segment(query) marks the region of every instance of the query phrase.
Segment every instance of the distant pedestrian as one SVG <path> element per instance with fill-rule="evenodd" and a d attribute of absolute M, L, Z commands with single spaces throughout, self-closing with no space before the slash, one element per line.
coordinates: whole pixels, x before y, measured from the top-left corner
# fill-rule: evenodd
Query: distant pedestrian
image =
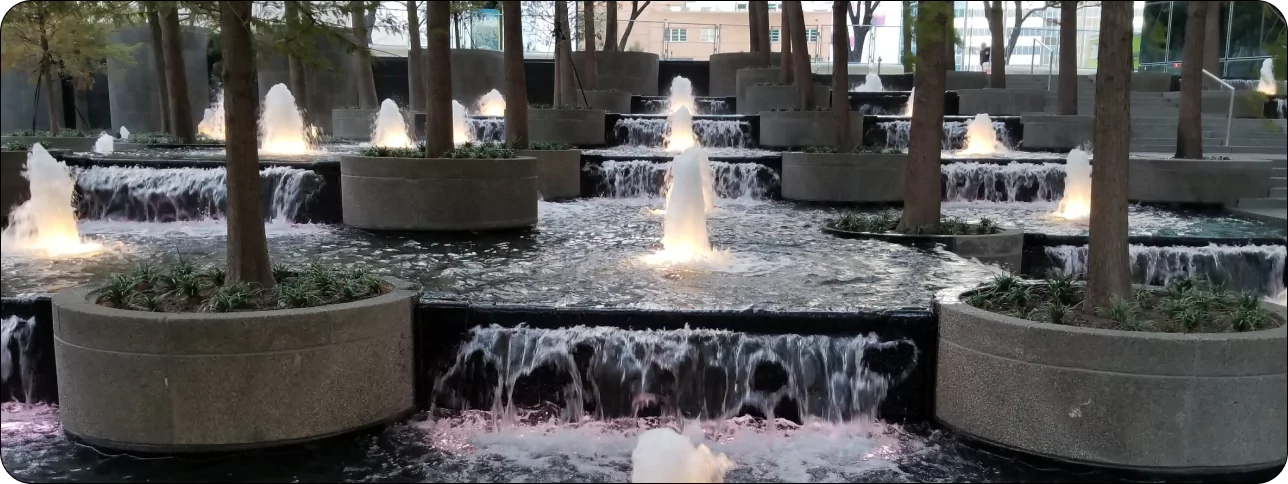
<path fill-rule="evenodd" d="M 981 69 L 986 73 L 990 72 L 991 49 L 986 43 L 982 43 L 980 47 L 980 51 L 979 56 Z"/>

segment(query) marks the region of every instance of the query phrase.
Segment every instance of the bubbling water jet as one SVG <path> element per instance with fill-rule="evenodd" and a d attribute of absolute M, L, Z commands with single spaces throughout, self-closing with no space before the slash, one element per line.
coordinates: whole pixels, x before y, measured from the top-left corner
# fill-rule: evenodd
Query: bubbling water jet
<path fill-rule="evenodd" d="M 703 165 L 706 159 L 706 153 L 699 147 L 691 147 L 672 160 L 671 183 L 666 195 L 666 211 L 663 223 L 662 251 L 645 257 L 644 262 L 651 264 L 710 262 L 721 264 L 727 262 L 723 254 L 711 248 L 706 218 L 708 200 L 714 201 L 714 191 L 709 189 L 709 173 L 704 180 Z"/>
<path fill-rule="evenodd" d="M 9 215 L 9 225 L 0 234 L 0 252 L 32 254 L 43 257 L 61 257 L 92 254 L 101 250 L 101 245 L 82 241 L 80 235 L 73 203 L 75 192 L 75 182 L 66 165 L 54 159 L 39 143 L 33 145 L 27 159 L 26 168 L 22 174 L 29 181 L 31 197 L 13 210 Z"/>
<path fill-rule="evenodd" d="M 198 126 L 198 134 L 213 140 L 223 141 L 225 138 L 225 115 L 223 105 L 223 100 L 224 94 L 221 90 L 214 103 L 208 108 L 204 110 L 203 118 Z"/>
<path fill-rule="evenodd" d="M 125 126 L 121 126 L 119 130 L 119 139 L 124 142 L 128 141 L 130 136 L 130 132 Z"/>
<path fill-rule="evenodd" d="M 694 446 L 690 439 L 669 428 L 657 428 L 646 431 L 640 435 L 631 456 L 632 464 L 631 483 L 662 483 L 675 482 L 698 483 L 722 483 L 727 472 L 736 466 L 724 453 L 714 454 L 704 443 Z"/>
<path fill-rule="evenodd" d="M 296 104 L 295 99 L 285 84 L 280 83 L 273 86 L 264 98 L 260 123 L 260 152 L 276 154 L 302 154 L 312 151 L 309 133 L 313 131 L 306 123 Z"/>
<path fill-rule="evenodd" d="M 696 113 L 696 102 L 693 94 L 691 81 L 681 76 L 677 76 L 672 80 L 669 96 L 667 109 L 669 114 L 674 114 L 683 108 L 687 109 L 690 113 Z"/>
<path fill-rule="evenodd" d="M 454 100 L 452 102 L 452 118 L 453 140 L 454 144 L 458 146 L 471 141 L 472 138 L 467 119 L 467 109 L 460 103 Z"/>
<path fill-rule="evenodd" d="M 93 152 L 101 154 L 109 154 L 114 152 L 114 142 L 115 138 L 103 131 L 97 139 L 93 148 Z"/>
<path fill-rule="evenodd" d="M 884 91 L 884 87 L 878 73 L 871 71 L 865 76 L 865 82 L 857 87 L 857 92 L 880 92 Z"/>
<path fill-rule="evenodd" d="M 380 110 L 377 114 L 371 137 L 372 146 L 391 148 L 410 148 L 414 145 L 408 134 L 405 120 L 396 103 L 392 99 L 387 99 L 382 102 Z"/>
<path fill-rule="evenodd" d="M 966 147 L 957 153 L 963 155 L 990 155 L 1009 150 L 997 139 L 993 124 L 987 114 L 980 113 L 967 125 Z"/>
<path fill-rule="evenodd" d="M 1263 62 L 1260 72 L 1260 77 L 1257 90 L 1262 93 L 1269 95 L 1273 95 L 1277 94 L 1277 83 L 1274 77 L 1273 68 L 1273 59 L 1267 57 Z"/>
<path fill-rule="evenodd" d="M 1068 220 L 1087 220 L 1090 214 L 1092 180 L 1089 154 L 1079 149 L 1073 149 L 1068 155 L 1065 167 L 1065 186 L 1063 195 L 1054 214 L 1058 217 Z"/>
<path fill-rule="evenodd" d="M 667 118 L 670 130 L 666 142 L 666 150 L 670 152 L 680 152 L 699 145 L 693 130 L 693 123 L 691 111 L 686 107 L 681 107 Z"/>
<path fill-rule="evenodd" d="M 906 104 L 904 109 L 903 116 L 911 117 L 913 114 L 913 106 L 914 102 L 915 88 L 912 88 L 909 92 L 908 100 Z"/>
<path fill-rule="evenodd" d="M 506 107 L 506 102 L 503 96 L 495 88 L 481 97 L 477 103 L 477 109 L 479 114 L 485 116 L 504 116 Z"/>

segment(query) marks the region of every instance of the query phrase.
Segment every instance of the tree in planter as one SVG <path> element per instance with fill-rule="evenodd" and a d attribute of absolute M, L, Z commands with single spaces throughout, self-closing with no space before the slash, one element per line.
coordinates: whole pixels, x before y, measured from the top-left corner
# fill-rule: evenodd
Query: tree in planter
<path fill-rule="evenodd" d="M 757 2 L 748 2 L 747 9 L 749 33 L 749 52 L 758 53 L 760 48 L 760 37 L 762 34 L 759 23 L 759 19 Z"/>
<path fill-rule="evenodd" d="M 1204 1 L 1192 1 L 1188 3 L 1187 25 L 1193 28 L 1186 28 L 1186 37 L 1183 51 L 1181 89 L 1177 135 L 1177 145 L 1175 158 L 1202 159 L 1203 155 L 1201 124 L 1201 110 L 1203 83 L 1204 83 L 1203 64 L 1205 25 L 1210 2 Z"/>
<path fill-rule="evenodd" d="M 875 11 L 882 1 L 864 0 L 862 2 L 846 2 L 847 9 L 854 39 L 854 49 L 849 54 L 848 60 L 851 62 L 862 62 L 861 55 L 866 40 L 866 37 L 872 28 L 872 19 Z M 857 11 L 859 3 L 863 4 L 861 12 Z M 839 24 L 834 23 L 834 25 L 843 25 Z"/>
<path fill-rule="evenodd" d="M 755 18 L 756 22 L 753 27 L 757 34 L 755 38 L 756 43 L 753 50 L 758 54 L 757 64 L 762 67 L 770 67 L 772 64 L 772 52 L 767 1 L 751 1 L 749 4 L 749 10 Z"/>
<path fill-rule="evenodd" d="M 172 128 L 170 120 L 169 100 L 167 83 L 164 51 L 159 47 L 163 44 L 163 40 L 159 15 L 155 9 L 149 9 L 146 14 L 146 18 L 149 25 L 153 48 L 153 59 L 156 67 L 155 71 L 157 79 L 158 96 L 161 112 L 161 128 L 163 132 L 170 133 Z"/>
<path fill-rule="evenodd" d="M 516 107 L 505 111 L 505 130 L 507 141 L 519 149 L 526 149 L 528 144 L 528 117 L 526 87 L 526 78 L 523 61 L 524 49 L 522 38 L 521 2 L 517 1 L 502 1 L 505 70 L 506 84 L 506 98 L 509 104 Z"/>
<path fill-rule="evenodd" d="M 572 61 L 572 42 L 570 38 L 571 31 L 568 21 L 568 9 L 567 0 L 556 0 L 554 9 L 556 17 L 555 21 L 556 37 L 555 47 L 556 79 L 555 105 L 578 104 L 575 68 Z"/>
<path fill-rule="evenodd" d="M 1006 87 L 1005 67 L 1009 56 L 1002 56 L 997 46 L 1004 46 L 1004 8 L 1002 0 L 985 1 L 984 3 L 991 35 L 992 53 L 990 57 L 990 78 L 989 87 L 993 88 L 1002 89 Z"/>
<path fill-rule="evenodd" d="M 1128 2 L 1106 2 L 1102 5 L 1096 86 L 1095 125 L 1093 136 L 1095 166 L 1092 172 L 1092 192 L 1094 196 L 1090 214 L 1086 295 L 1084 308 L 1107 308 L 1115 299 L 1125 299 L 1132 293 L 1128 246 L 1128 211 L 1130 94 L 1129 89 L 1132 66 L 1132 4 Z"/>
<path fill-rule="evenodd" d="M 1078 1 L 1066 0 L 1060 2 L 1059 53 L 1059 73 L 1058 86 L 1059 94 L 1058 107 L 1060 115 L 1077 115 L 1077 27 L 1076 14 Z"/>
<path fill-rule="evenodd" d="M 850 137 L 850 105 L 848 97 L 848 34 L 844 28 L 834 28 L 832 41 L 833 47 L 833 57 L 831 107 L 834 119 L 835 140 L 833 148 L 838 152 L 846 153 L 852 150 L 852 143 Z M 834 0 L 833 5 L 833 25 L 844 25 L 846 21 L 846 5 L 850 2 L 843 0 Z"/>
<path fill-rule="evenodd" d="M 446 2 L 431 2 L 426 3 L 427 55 L 428 88 L 426 97 L 427 101 L 425 108 L 427 123 L 425 133 L 425 158 L 440 158 L 453 148 L 450 48 L 450 5 Z"/>
<path fill-rule="evenodd" d="M 797 88 L 799 99 L 799 105 L 801 109 L 813 109 L 815 105 L 815 97 L 809 52 L 804 23 L 804 17 L 801 2 L 799 0 L 783 2 L 784 14 L 790 18 L 792 42 L 793 81 Z"/>
<path fill-rule="evenodd" d="M 941 202 L 941 151 L 944 90 L 946 78 L 947 45 L 945 39 L 948 34 L 948 24 L 951 20 L 951 3 L 938 1 L 918 2 L 915 30 L 917 38 L 917 51 L 913 115 L 911 121 L 903 215 L 896 230 L 905 233 L 937 234 L 939 230 Z"/>
<path fill-rule="evenodd" d="M 293 53 L 288 53 L 289 88 L 294 97 L 307 107 L 308 91 L 307 76 L 303 62 L 300 55 Z M 298 2 L 286 1 L 285 6 L 285 11 L 284 15 L 286 24 L 289 31 L 299 31 L 301 26 L 300 6 Z"/>

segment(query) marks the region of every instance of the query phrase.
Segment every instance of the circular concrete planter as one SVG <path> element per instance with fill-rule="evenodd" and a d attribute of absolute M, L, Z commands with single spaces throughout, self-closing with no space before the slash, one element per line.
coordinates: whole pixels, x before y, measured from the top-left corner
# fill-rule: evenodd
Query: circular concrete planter
<path fill-rule="evenodd" d="M 537 190 L 543 200 L 575 198 L 580 196 L 581 186 L 581 150 L 518 150 L 517 155 L 525 157 L 530 157 L 536 159 L 537 167 Z"/>
<path fill-rule="evenodd" d="M 825 202 L 881 203 L 901 202 L 904 196 L 907 154 L 815 153 L 789 152 L 782 155 L 782 172 L 781 176 L 782 198 L 790 200 Z"/>
<path fill-rule="evenodd" d="M 747 68 L 764 68 L 778 65 L 782 53 L 774 52 L 770 54 L 770 65 L 766 66 L 759 63 L 759 54 L 749 52 L 713 53 L 709 59 L 709 96 L 722 97 L 736 96 L 739 92 L 737 88 L 737 71 Z"/>
<path fill-rule="evenodd" d="M 657 54 L 643 52 L 621 51 L 596 51 L 595 56 L 597 72 L 598 89 L 620 91 L 636 95 L 649 96 L 658 95 L 660 58 Z M 586 58 L 584 52 L 573 52 L 572 59 L 578 72 L 587 72 Z"/>
<path fill-rule="evenodd" d="M 97 141 L 97 137 L 40 137 L 15 136 L 4 136 L 0 138 L 0 143 L 8 143 L 12 141 L 16 141 L 26 144 L 39 143 L 47 150 L 60 150 L 74 152 L 88 152 L 93 150 L 94 145 Z"/>
<path fill-rule="evenodd" d="M 984 235 L 927 235 L 881 234 L 845 231 L 829 225 L 822 229 L 828 233 L 845 238 L 880 240 L 904 245 L 919 246 L 944 245 L 945 249 L 965 258 L 976 259 L 984 263 L 997 264 L 1011 272 L 1017 273 L 1021 270 L 1024 236 L 1022 230 L 1006 229 L 996 234 Z"/>
<path fill-rule="evenodd" d="M 629 92 L 619 91 L 589 91 L 584 91 L 585 99 L 591 109 L 600 110 L 610 113 L 629 114 L 631 111 L 631 100 L 632 96 Z"/>
<path fill-rule="evenodd" d="M 317 439 L 387 422 L 413 410 L 412 312 L 417 295 L 405 282 L 389 280 L 395 290 L 376 298 L 315 308 L 215 314 L 199 313 L 167 314 L 107 308 L 94 303 L 90 285 L 60 291 L 52 300 L 61 423 L 68 433 L 96 446 L 143 452 L 204 452 L 269 447 Z"/>
<path fill-rule="evenodd" d="M 1187 334 L 1115 331 L 1039 323 L 984 311 L 961 303 L 940 304 L 940 336 L 935 393 L 936 420 L 972 438 L 1016 450 L 1079 463 L 1151 471 L 1214 473 L 1251 471 L 1283 467 L 1288 446 L 1285 435 L 1288 394 L 1285 379 L 1288 351 L 1285 328 L 1243 333 Z"/>
<path fill-rule="evenodd" d="M 751 111 L 743 107 L 746 97 L 746 91 L 748 87 L 768 83 L 776 83 L 780 81 L 780 69 L 776 67 L 771 68 L 746 68 L 738 69 L 735 74 L 735 90 L 737 114 L 758 114 L 759 111 Z"/>
<path fill-rule="evenodd" d="M 833 116 L 831 109 L 821 111 L 766 111 L 760 113 L 759 144 L 766 148 L 799 148 L 811 146 L 830 146 L 834 141 Z M 864 116 L 857 111 L 850 111 L 850 139 L 856 142 L 862 139 Z"/>
<path fill-rule="evenodd" d="M 605 145 L 605 111 L 597 109 L 547 109 L 529 108 L 529 142 L 563 143 L 581 147 L 591 147 Z"/>
<path fill-rule="evenodd" d="M 507 159 L 441 159 L 341 156 L 341 192 L 343 220 L 346 225 L 364 229 L 408 231 L 467 231 L 524 228 L 537 223 L 537 163 L 534 158 L 522 157 Z"/>

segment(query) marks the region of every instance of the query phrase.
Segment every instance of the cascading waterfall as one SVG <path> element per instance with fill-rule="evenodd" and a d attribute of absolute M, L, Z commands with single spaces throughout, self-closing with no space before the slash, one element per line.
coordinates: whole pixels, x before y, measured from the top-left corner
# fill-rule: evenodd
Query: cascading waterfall
<path fill-rule="evenodd" d="M 40 257 L 62 257 L 97 253 L 101 248 L 100 244 L 86 243 L 81 239 L 73 205 L 75 196 L 75 182 L 68 167 L 63 163 L 54 159 L 38 142 L 32 146 L 27 158 L 26 169 L 22 174 L 29 182 L 31 197 L 9 213 L 9 225 L 0 232 L 0 253 L 33 255 Z"/>
<path fill-rule="evenodd" d="M 1065 180 L 1065 186 L 1058 206 L 1055 215 L 1068 220 L 1085 220 L 1089 218 L 1092 200 L 1091 194 L 1091 167 L 1089 154 L 1079 149 L 1073 149 L 1068 156 L 1065 166 L 1066 175 Z"/>
<path fill-rule="evenodd" d="M 12 316 L 0 321 L 0 385 L 8 389 L 18 386 L 22 391 L 13 396 L 22 398 L 22 402 L 35 403 L 35 363 L 31 357 L 33 353 L 32 340 L 35 323 L 34 318 L 30 319 Z M 6 394 L 0 394 L 0 398 L 10 397 Z"/>
<path fill-rule="evenodd" d="M 1057 163 L 1026 163 L 1012 162 L 1004 165 L 988 163 L 963 162 L 944 164 L 941 169 L 944 179 L 944 200 L 951 202 L 987 201 L 996 202 L 1048 202 L 1057 200 L 1065 190 L 1065 166 Z"/>
<path fill-rule="evenodd" d="M 751 125 L 748 121 L 733 119 L 700 119 L 693 121 L 692 130 L 700 145 L 709 148 L 751 148 Z M 664 147 L 670 129 L 668 120 L 658 118 L 624 117 L 617 120 L 614 126 L 614 130 L 619 142 L 624 145 L 650 147 Z"/>
<path fill-rule="evenodd" d="M 280 83 L 273 86 L 266 95 L 263 102 L 261 117 L 259 121 L 260 152 L 271 154 L 301 154 L 313 151 L 310 135 L 311 129 L 306 124 L 293 96 L 285 84 Z"/>
<path fill-rule="evenodd" d="M 203 118 L 197 128 L 198 134 L 213 140 L 223 141 L 226 136 L 225 114 L 223 106 L 224 98 L 224 94 L 221 89 L 214 103 L 208 108 L 204 110 Z"/>
<path fill-rule="evenodd" d="M 381 107 L 376 116 L 371 137 L 371 146 L 394 148 L 411 148 L 413 144 L 408 132 L 406 120 L 396 103 L 391 99 L 387 99 L 382 102 Z"/>
<path fill-rule="evenodd" d="M 698 113 L 696 103 L 692 88 L 692 84 L 690 80 L 681 76 L 677 76 L 673 79 L 668 96 L 667 114 L 675 114 L 682 108 L 687 109 L 689 113 Z"/>
<path fill-rule="evenodd" d="M 493 89 L 481 97 L 476 104 L 478 114 L 484 116 L 504 116 L 506 107 L 506 101 L 499 91 Z"/>
<path fill-rule="evenodd" d="M 458 348 L 453 365 L 435 380 L 435 403 L 452 408 L 490 409 L 502 421 L 513 421 L 518 409 L 548 402 L 561 405 L 564 422 L 577 422 L 587 415 L 601 420 L 620 417 L 658 415 L 695 419 L 721 419 L 749 413 L 770 419 L 777 417 L 807 421 L 843 422 L 862 417 L 874 417 L 889 388 L 901 382 L 915 369 L 920 353 L 915 344 L 907 340 L 881 341 L 876 335 L 837 337 L 814 335 L 761 335 L 709 330 L 631 331 L 605 327 L 580 327 L 553 329 L 473 327 L 469 339 Z M 547 389 L 535 394 L 528 389 Z"/>
<path fill-rule="evenodd" d="M 617 161 L 611 160 L 588 169 L 599 179 L 600 193 L 609 198 L 653 198 L 661 196 L 665 188 L 669 183 L 670 163 L 657 163 L 646 160 Z M 766 200 L 779 182 L 779 175 L 768 167 L 755 163 L 730 163 L 710 160 L 711 185 L 716 195 L 721 198 L 749 200 Z"/>
<path fill-rule="evenodd" d="M 1277 94 L 1277 83 L 1274 77 L 1273 66 L 1273 58 L 1268 58 L 1263 61 L 1260 71 L 1260 78 L 1258 82 L 1257 90 L 1262 93 L 1269 95 L 1273 95 Z"/>
<path fill-rule="evenodd" d="M 227 199 L 226 184 L 226 171 L 222 168 L 207 169 L 195 168 L 164 169 L 136 167 L 97 166 L 76 171 L 76 183 L 82 194 L 78 201 L 78 212 L 83 219 L 150 222 L 169 222 L 224 218 Z M 313 171 L 286 167 L 267 167 L 260 171 L 262 192 L 272 196 L 264 198 L 264 213 L 267 220 L 281 222 L 298 222 L 304 219 L 303 210 L 308 201 L 319 192 L 323 183 L 322 177 Z"/>
<path fill-rule="evenodd" d="M 471 141 L 478 143 L 501 143 L 505 141 L 505 127 L 504 118 L 490 117 L 483 118 L 473 117 L 469 117 L 466 122 Z"/>
<path fill-rule="evenodd" d="M 1193 276 L 1206 276 L 1232 289 L 1249 291 L 1264 296 L 1275 295 L 1284 290 L 1283 275 L 1287 251 L 1284 246 L 1234 246 L 1213 244 L 1205 247 L 1159 247 L 1136 245 L 1129 246 L 1132 275 L 1135 282 L 1159 285 L 1164 285 L 1175 279 Z M 1087 246 L 1066 246 L 1045 247 L 1045 252 L 1055 268 L 1068 275 L 1085 275 L 1087 268 Z"/>
<path fill-rule="evenodd" d="M 885 134 L 885 148 L 902 149 L 907 149 L 910 141 L 910 132 L 911 122 L 907 120 L 900 120 L 896 121 L 884 121 L 876 124 Z M 968 129 L 966 123 L 955 121 L 944 121 L 943 126 L 943 136 L 941 140 L 941 149 L 945 151 L 952 151 L 965 147 Z M 1009 139 L 1009 132 L 1004 122 L 993 120 L 992 125 L 998 145 L 1003 147 L 1003 151 L 1010 151 L 1003 140 Z"/>
<path fill-rule="evenodd" d="M 93 148 L 93 152 L 100 154 L 110 154 L 114 152 L 114 144 L 115 138 L 103 131 L 97 139 Z"/>

